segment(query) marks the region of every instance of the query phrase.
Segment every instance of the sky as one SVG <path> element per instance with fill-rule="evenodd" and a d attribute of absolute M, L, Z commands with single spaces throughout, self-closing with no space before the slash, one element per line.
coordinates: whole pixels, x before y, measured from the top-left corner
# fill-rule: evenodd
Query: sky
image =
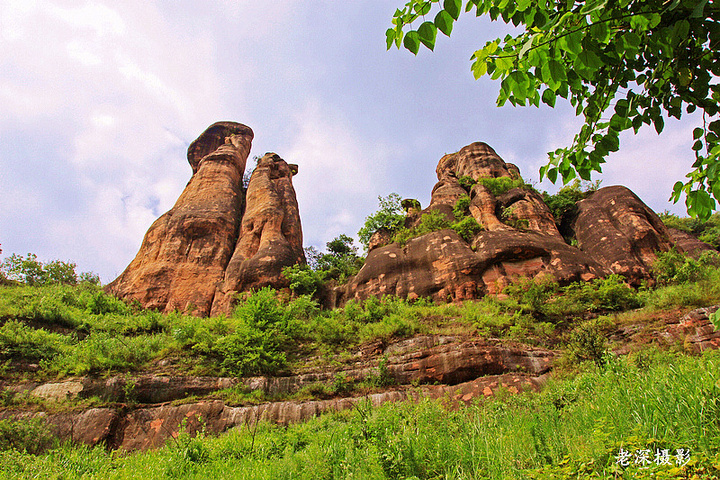
<path fill-rule="evenodd" d="M 0 0 L 0 230 L 1 260 L 12 254 L 36 253 L 40 261 L 61 260 L 77 263 L 77 270 L 98 273 L 105 284 L 115 279 L 134 257 L 150 224 L 173 206 L 192 174 L 186 159 L 187 146 L 214 121 L 236 121 L 250 126 L 255 134 L 250 158 L 272 151 L 300 168 L 294 179 L 306 246 L 322 248 L 340 233 L 356 236 L 366 217 L 378 209 L 377 197 L 394 192 L 427 205 L 436 179 L 435 168 L 440 157 L 478 140 L 490 144 L 505 161 L 517 164 L 524 178 L 552 193 L 559 187 L 539 180 L 538 169 L 547 161 L 547 152 L 569 144 L 580 123 L 569 104 L 537 108 L 495 107 L 499 84 L 486 78 L 475 82 L 470 70 L 470 54 L 489 40 L 505 34 L 507 27 L 465 13 L 449 38 L 439 35 L 434 53 L 422 48 L 416 57 L 406 50 L 386 50 L 385 32 L 402 0 L 267 0 L 124 0 L 118 1 Z M 604 186 L 627 185 L 654 210 L 684 214 L 684 205 L 668 203 L 673 184 L 688 172 L 693 161 L 691 146 L 696 117 L 669 121 L 660 137 L 652 129 L 622 136 L 620 151 L 610 156 L 599 178 Z"/>

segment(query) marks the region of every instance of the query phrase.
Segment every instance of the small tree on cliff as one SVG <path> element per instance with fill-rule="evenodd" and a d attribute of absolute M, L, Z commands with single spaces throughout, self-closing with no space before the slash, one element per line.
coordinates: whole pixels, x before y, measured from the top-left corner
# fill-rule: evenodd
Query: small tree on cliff
<path fill-rule="evenodd" d="M 608 153 L 619 150 L 619 133 L 632 128 L 636 132 L 645 125 L 652 125 L 658 133 L 663 132 L 665 116 L 679 118 L 685 112 L 703 111 L 702 123 L 693 133 L 695 161 L 685 183 L 680 181 L 675 184 L 671 198 L 676 202 L 685 192 L 688 213 L 707 219 L 720 199 L 720 120 L 716 119 L 720 106 L 720 64 L 716 54 L 720 39 L 720 10 L 713 0 L 467 0 L 464 11 L 522 27 L 521 33 L 489 41 L 472 55 L 472 71 L 476 79 L 488 74 L 494 80 L 501 79 L 497 105 L 539 105 L 540 101 L 554 108 L 558 96 L 567 99 L 585 119 L 571 146 L 549 152 L 549 162 L 539 172 L 554 182 L 559 175 L 566 184 L 577 176 L 588 181 L 593 170 L 599 173 Z M 433 50 L 438 30 L 449 37 L 462 9 L 461 0 L 411 0 L 393 14 L 393 27 L 387 30 L 387 47 L 402 45 L 416 55 L 421 44 Z"/>
<path fill-rule="evenodd" d="M 379 210 L 367 217 L 363 226 L 358 233 L 359 240 L 367 252 L 369 246 L 369 242 L 372 235 L 381 228 L 385 228 L 393 232 L 397 231 L 404 223 L 405 213 L 401 203 L 403 199 L 396 193 L 391 193 L 386 197 L 378 196 L 379 206 Z"/>

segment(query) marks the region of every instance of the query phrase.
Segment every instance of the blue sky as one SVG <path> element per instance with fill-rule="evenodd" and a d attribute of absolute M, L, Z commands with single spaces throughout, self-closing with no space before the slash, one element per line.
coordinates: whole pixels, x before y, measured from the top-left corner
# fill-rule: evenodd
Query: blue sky
<path fill-rule="evenodd" d="M 114 279 L 134 257 L 149 225 L 172 206 L 192 174 L 185 157 L 187 146 L 211 123 L 221 120 L 239 121 L 256 132 L 250 157 L 272 151 L 300 168 L 295 180 L 306 245 L 320 247 L 340 233 L 355 235 L 366 217 L 377 208 L 377 196 L 395 192 L 428 204 L 438 158 L 477 140 L 487 142 L 507 161 L 517 164 L 525 178 L 536 182 L 547 152 L 569 143 L 579 123 L 570 106 L 516 108 L 495 106 L 498 84 L 487 79 L 475 81 L 470 72 L 470 55 L 488 39 L 504 34 L 504 27 L 467 14 L 460 19 L 451 38 L 440 36 L 434 52 L 386 51 L 384 33 L 402 0 L 328 1 L 317 0 L 129 1 L 0 0 L 0 242 L 4 256 L 34 252 L 42 260 L 72 260 L 80 270 L 99 273 L 104 284 Z M 651 130 L 621 137 L 621 151 L 611 156 L 600 178 L 603 185 L 626 184 L 656 211 L 684 212 L 684 206 L 667 203 L 672 185 L 690 169 L 693 118 L 668 122 L 661 137 Z M 558 188 L 542 182 L 538 187 L 553 192 Z"/>

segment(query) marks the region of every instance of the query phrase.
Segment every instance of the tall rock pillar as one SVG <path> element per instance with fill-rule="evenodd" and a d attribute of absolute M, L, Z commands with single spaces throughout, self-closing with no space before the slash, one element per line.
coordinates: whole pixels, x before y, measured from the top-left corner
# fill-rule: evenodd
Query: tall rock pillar
<path fill-rule="evenodd" d="M 187 157 L 194 174 L 172 209 L 155 221 L 146 234 L 137 256 L 120 276 L 106 287 L 107 291 L 127 300 L 137 300 L 145 307 L 168 312 L 176 310 L 188 311 L 201 316 L 209 315 L 218 284 L 223 280 L 225 269 L 235 249 L 243 206 L 242 180 L 254 133 L 249 127 L 235 122 L 219 122 L 212 125 L 189 146 Z"/>
<path fill-rule="evenodd" d="M 236 292 L 255 290 L 266 286 L 281 287 L 287 285 L 287 280 L 280 274 L 283 267 L 305 262 L 302 244 L 302 232 L 298 206 L 292 180 L 298 169 L 297 165 L 289 165 L 275 153 L 268 153 L 261 158 L 252 174 L 246 195 L 247 204 L 243 218 L 240 233 L 234 252 L 225 272 L 224 280 L 218 289 L 212 309 L 212 315 L 231 312 Z"/>

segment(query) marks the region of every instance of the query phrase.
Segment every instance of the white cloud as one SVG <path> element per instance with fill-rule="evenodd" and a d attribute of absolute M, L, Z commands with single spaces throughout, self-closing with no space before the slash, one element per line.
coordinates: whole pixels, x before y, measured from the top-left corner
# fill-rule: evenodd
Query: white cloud
<path fill-rule="evenodd" d="M 298 163 L 300 172 L 294 179 L 307 244 L 324 247 L 324 243 L 341 234 L 355 235 L 364 221 L 364 217 L 375 209 L 377 195 L 384 194 L 387 183 L 387 168 L 390 161 L 390 151 L 382 145 L 378 145 L 371 139 L 361 137 L 342 114 L 312 100 L 294 120 L 297 132 L 282 156 L 290 163 Z"/>

